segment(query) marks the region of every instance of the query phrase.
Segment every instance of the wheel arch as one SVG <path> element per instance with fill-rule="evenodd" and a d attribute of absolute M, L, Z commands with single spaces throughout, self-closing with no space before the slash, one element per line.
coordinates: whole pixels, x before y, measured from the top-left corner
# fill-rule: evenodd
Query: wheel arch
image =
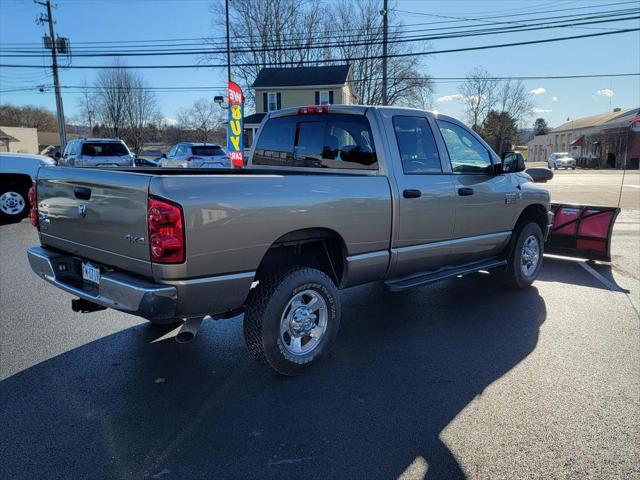
<path fill-rule="evenodd" d="M 22 173 L 0 173 L 0 182 L 3 186 L 6 183 L 16 183 L 21 186 L 27 189 L 34 183 L 30 175 Z"/>
<path fill-rule="evenodd" d="M 547 213 L 548 209 L 541 204 L 536 203 L 527 206 L 520 214 L 514 226 L 514 233 L 531 221 L 537 223 L 543 233 L 547 227 Z"/>
<path fill-rule="evenodd" d="M 523 226 L 533 221 L 539 226 L 543 234 L 543 238 L 547 225 L 547 209 L 541 204 L 535 203 L 527 206 L 520 214 L 517 219 L 513 229 L 513 232 L 509 241 L 503 252 L 505 258 L 510 259 L 519 233 Z"/>
<path fill-rule="evenodd" d="M 259 281 L 266 274 L 275 269 L 290 265 L 300 265 L 319 269 L 325 273 L 339 286 L 343 281 L 346 271 L 346 244 L 342 236 L 334 230 L 328 228 L 319 227 L 294 230 L 282 235 L 272 243 L 265 253 L 257 269 L 255 278 Z"/>

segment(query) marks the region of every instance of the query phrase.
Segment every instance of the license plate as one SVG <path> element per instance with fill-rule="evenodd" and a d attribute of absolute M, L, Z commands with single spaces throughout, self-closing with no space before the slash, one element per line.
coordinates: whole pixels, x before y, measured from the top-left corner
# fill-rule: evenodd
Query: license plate
<path fill-rule="evenodd" d="M 82 276 L 83 280 L 99 285 L 100 281 L 100 269 L 97 267 L 87 262 L 82 262 Z"/>

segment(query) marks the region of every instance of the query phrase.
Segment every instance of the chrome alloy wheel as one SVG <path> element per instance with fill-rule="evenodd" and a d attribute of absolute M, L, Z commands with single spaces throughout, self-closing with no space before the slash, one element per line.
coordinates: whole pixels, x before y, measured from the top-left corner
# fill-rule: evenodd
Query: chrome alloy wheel
<path fill-rule="evenodd" d="M 5 191 L 0 197 L 0 211 L 7 215 L 18 215 L 22 213 L 26 207 L 25 201 L 22 195 L 14 191 Z"/>
<path fill-rule="evenodd" d="M 288 353 L 295 355 L 304 355 L 315 349 L 319 344 L 327 328 L 328 315 L 326 302 L 318 292 L 309 289 L 298 293 L 289 301 L 282 314 L 280 324 L 280 338 L 284 347 Z"/>
<path fill-rule="evenodd" d="M 540 247 L 538 239 L 535 235 L 529 235 L 523 243 L 521 254 L 521 272 L 527 277 L 529 277 L 535 273 L 540 259 Z"/>

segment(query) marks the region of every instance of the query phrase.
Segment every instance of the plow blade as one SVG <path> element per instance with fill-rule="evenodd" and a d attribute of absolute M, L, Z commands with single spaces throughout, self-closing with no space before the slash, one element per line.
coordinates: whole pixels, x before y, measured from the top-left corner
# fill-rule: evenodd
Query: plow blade
<path fill-rule="evenodd" d="M 621 209 L 617 207 L 591 206 L 568 204 L 562 204 L 552 203 L 551 207 L 555 215 L 553 225 L 545 246 L 545 252 L 566 256 L 597 260 L 611 261 L 611 239 L 614 223 Z"/>

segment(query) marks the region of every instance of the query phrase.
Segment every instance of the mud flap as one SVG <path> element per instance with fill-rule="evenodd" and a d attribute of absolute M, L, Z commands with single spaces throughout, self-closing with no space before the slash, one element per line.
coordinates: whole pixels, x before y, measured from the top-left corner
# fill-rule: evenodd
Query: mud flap
<path fill-rule="evenodd" d="M 545 246 L 545 252 L 566 256 L 595 260 L 611 261 L 611 239 L 614 223 L 621 209 L 617 207 L 589 206 L 570 204 L 560 204 L 552 203 L 551 208 L 555 215 L 553 225 Z"/>

